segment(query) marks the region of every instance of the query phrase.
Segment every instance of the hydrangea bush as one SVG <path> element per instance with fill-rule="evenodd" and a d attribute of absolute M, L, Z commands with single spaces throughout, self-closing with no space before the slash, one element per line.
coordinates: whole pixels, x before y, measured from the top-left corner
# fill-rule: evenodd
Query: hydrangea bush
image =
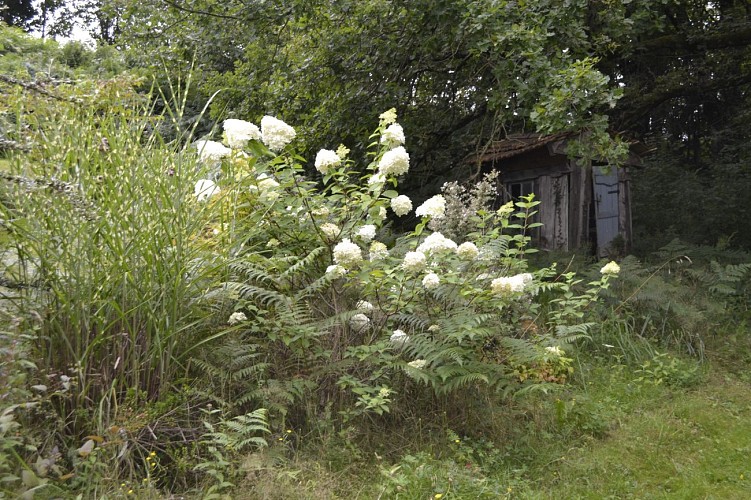
<path fill-rule="evenodd" d="M 470 214 L 473 229 L 463 241 L 454 241 L 435 229 L 446 215 L 446 199 L 440 193 L 415 208 L 408 196 L 398 193 L 399 177 L 409 175 L 409 159 L 403 131 L 393 109 L 383 114 L 371 139 L 368 165 L 357 167 L 344 146 L 319 151 L 310 170 L 290 145 L 296 135 L 294 129 L 276 118 L 264 117 L 260 127 L 234 120 L 225 123 L 225 139 L 232 152 L 222 157 L 222 168 L 215 185 L 200 181 L 195 195 L 204 202 L 221 204 L 226 231 L 208 237 L 225 239 L 235 277 L 217 291 L 230 301 L 229 334 L 242 336 L 265 361 L 266 371 L 259 377 L 257 397 L 271 397 L 270 387 L 276 387 L 276 399 L 286 401 L 279 409 L 289 409 L 289 401 L 311 389 L 321 407 L 331 403 L 348 413 L 387 412 L 401 392 L 422 385 L 442 394 L 481 384 L 506 394 L 527 388 L 541 388 L 566 378 L 549 375 L 571 367 L 565 353 L 573 339 L 585 334 L 584 311 L 616 272 L 612 265 L 581 294 L 573 290 L 578 281 L 572 274 L 558 275 L 554 267 L 530 270 L 524 255 L 532 251 L 528 234 L 537 203 L 532 196 L 496 211 L 477 210 Z M 386 229 L 387 218 L 407 216 L 413 210 L 420 220 L 412 231 L 394 239 Z M 212 147 L 207 163 L 215 162 L 217 147 Z"/>

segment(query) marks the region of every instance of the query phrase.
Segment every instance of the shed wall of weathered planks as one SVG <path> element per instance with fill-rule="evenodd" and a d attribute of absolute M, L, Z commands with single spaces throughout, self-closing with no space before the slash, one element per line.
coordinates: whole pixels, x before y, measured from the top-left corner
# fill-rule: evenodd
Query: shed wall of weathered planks
<path fill-rule="evenodd" d="M 506 202 L 510 193 L 509 186 L 530 181 L 534 183 L 536 197 L 540 202 L 537 219 L 544 226 L 530 234 L 536 235 L 538 246 L 543 249 L 570 251 L 580 249 L 596 250 L 598 255 L 605 256 L 611 253 L 629 251 L 632 237 L 629 176 L 626 168 L 617 168 L 617 176 L 608 176 L 608 187 L 601 187 L 600 205 L 596 205 L 593 169 L 590 163 L 575 159 L 569 159 L 566 154 L 567 137 L 536 137 L 529 134 L 502 141 L 496 149 L 484 153 L 483 171 L 499 170 L 507 193 L 502 194 Z M 598 211 L 604 219 L 599 224 L 605 233 L 598 238 Z M 638 165 L 639 156 L 631 155 L 628 165 Z M 620 236 L 609 242 L 614 235 Z"/>

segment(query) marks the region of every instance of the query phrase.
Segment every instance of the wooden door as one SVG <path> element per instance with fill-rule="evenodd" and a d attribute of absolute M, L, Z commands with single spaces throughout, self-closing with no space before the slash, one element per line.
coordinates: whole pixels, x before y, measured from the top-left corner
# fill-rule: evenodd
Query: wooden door
<path fill-rule="evenodd" d="M 597 240 L 597 257 L 605 257 L 608 253 L 608 246 L 619 234 L 619 186 L 617 170 L 614 168 L 606 169 L 602 167 L 593 167 L 594 194 Z"/>

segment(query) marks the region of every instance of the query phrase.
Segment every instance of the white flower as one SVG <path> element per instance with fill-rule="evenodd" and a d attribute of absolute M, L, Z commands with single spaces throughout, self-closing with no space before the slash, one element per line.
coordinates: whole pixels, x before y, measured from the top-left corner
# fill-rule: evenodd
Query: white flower
<path fill-rule="evenodd" d="M 382 157 L 378 164 L 378 171 L 384 175 L 389 175 L 398 176 L 407 172 L 409 168 L 409 156 L 404 147 L 400 146 L 386 152 Z"/>
<path fill-rule="evenodd" d="M 423 253 L 428 254 L 435 252 L 439 252 L 443 250 L 457 250 L 457 244 L 452 240 L 443 236 L 441 232 L 435 232 L 430 235 L 418 246 L 416 250 Z"/>
<path fill-rule="evenodd" d="M 387 125 L 395 122 L 397 117 L 396 110 L 395 108 L 392 108 L 379 115 L 379 118 L 382 124 Z"/>
<path fill-rule="evenodd" d="M 405 142 L 405 137 L 403 129 L 400 124 L 394 123 L 389 125 L 382 135 L 380 139 L 381 143 L 391 147 L 398 146 Z"/>
<path fill-rule="evenodd" d="M 350 151 L 350 149 L 345 146 L 346 145 L 340 144 L 336 151 L 337 156 L 342 160 L 346 158 Z"/>
<path fill-rule="evenodd" d="M 445 214 L 446 204 L 444 197 L 441 195 L 436 195 L 427 200 L 420 206 L 416 210 L 416 215 L 420 217 L 429 216 L 436 219 L 442 218 Z"/>
<path fill-rule="evenodd" d="M 341 162 L 341 158 L 333 151 L 325 149 L 321 149 L 316 155 L 315 164 L 315 168 L 322 174 L 327 174 L 331 168 L 338 166 Z"/>
<path fill-rule="evenodd" d="M 361 331 L 368 327 L 370 320 L 366 315 L 361 313 L 357 313 L 351 317 L 349 323 L 351 328 L 357 332 Z"/>
<path fill-rule="evenodd" d="M 367 301 L 361 300 L 357 302 L 356 307 L 357 310 L 365 312 L 370 312 L 374 310 L 374 306 L 369 302 Z"/>
<path fill-rule="evenodd" d="M 564 352 L 560 347 L 556 346 L 549 346 L 545 348 L 547 352 L 553 355 L 560 357 L 564 355 Z"/>
<path fill-rule="evenodd" d="M 500 294 L 508 292 L 522 292 L 528 283 L 532 281 L 533 277 L 530 273 L 524 273 L 509 277 L 502 277 L 494 279 L 491 283 L 491 289 L 493 293 Z"/>
<path fill-rule="evenodd" d="M 243 148 L 250 139 L 260 140 L 262 136 L 259 128 L 254 124 L 243 120 L 235 119 L 228 119 L 224 121 L 224 131 L 226 142 L 231 148 Z"/>
<path fill-rule="evenodd" d="M 384 174 L 380 173 L 376 173 L 371 176 L 368 180 L 368 185 L 375 186 L 382 184 L 386 182 L 386 178 Z"/>
<path fill-rule="evenodd" d="M 370 242 L 376 235 L 376 226 L 371 224 L 367 224 L 369 225 L 364 225 L 360 227 L 356 234 L 366 242 Z"/>
<path fill-rule="evenodd" d="M 323 217 L 327 217 L 330 213 L 330 209 L 326 206 L 320 206 L 320 207 L 313 209 L 311 213 L 316 216 Z"/>
<path fill-rule="evenodd" d="M 393 331 L 392 335 L 390 337 L 390 342 L 395 345 L 402 346 L 409 341 L 409 336 L 403 331 L 399 329 Z"/>
<path fill-rule="evenodd" d="M 280 196 L 276 189 L 280 184 L 275 180 L 264 173 L 261 173 L 256 179 L 256 186 L 250 186 L 249 191 L 260 191 L 262 199 L 269 200 L 274 200 Z"/>
<path fill-rule="evenodd" d="M 347 269 L 340 265 L 331 265 L 327 267 L 325 275 L 326 273 L 331 279 L 335 279 L 343 277 L 347 274 Z"/>
<path fill-rule="evenodd" d="M 339 235 L 341 231 L 339 227 L 332 223 L 325 223 L 320 225 L 320 230 L 328 240 L 335 240 Z"/>
<path fill-rule="evenodd" d="M 347 238 L 336 245 L 333 250 L 334 263 L 344 266 L 349 266 L 358 264 L 362 259 L 362 252 L 359 246 L 351 241 Z"/>
<path fill-rule="evenodd" d="M 219 162 L 223 158 L 231 154 L 231 150 L 220 143 L 215 141 L 201 140 L 193 143 L 193 145 L 196 149 L 201 160 L 207 163 L 212 164 Z"/>
<path fill-rule="evenodd" d="M 199 201 L 204 201 L 220 192 L 220 188 L 212 181 L 207 179 L 201 179 L 195 183 L 194 193 L 196 197 Z"/>
<path fill-rule="evenodd" d="M 491 244 L 486 244 L 479 248 L 479 254 L 477 258 L 482 261 L 493 261 L 497 259 L 500 255 L 497 249 L 495 249 Z"/>
<path fill-rule="evenodd" d="M 387 212 L 386 208 L 381 206 L 382 207 L 378 207 L 378 212 L 373 211 L 375 210 L 371 211 L 371 217 L 376 220 L 376 221 L 381 222 L 387 217 Z"/>
<path fill-rule="evenodd" d="M 463 242 L 457 249 L 457 254 L 462 258 L 468 260 L 474 260 L 479 255 L 479 251 L 477 247 L 474 243 L 470 242 Z"/>
<path fill-rule="evenodd" d="M 246 315 L 242 312 L 235 312 L 230 315 L 228 322 L 229 325 L 235 325 L 247 320 L 247 319 Z"/>
<path fill-rule="evenodd" d="M 423 278 L 422 282 L 423 286 L 427 289 L 432 289 L 436 287 L 440 284 L 440 279 L 438 275 L 434 273 L 429 273 Z"/>
<path fill-rule="evenodd" d="M 388 257 L 389 253 L 386 245 L 377 241 L 371 243 L 369 250 L 370 257 L 369 257 L 371 261 L 375 261 L 383 259 Z"/>
<path fill-rule="evenodd" d="M 433 324 L 428 327 L 428 331 L 432 333 L 435 333 L 440 331 L 440 326 L 436 324 Z"/>
<path fill-rule="evenodd" d="M 415 369 L 421 369 L 425 367 L 427 363 L 426 360 L 422 359 L 417 359 L 419 360 L 414 360 L 408 363 L 409 366 Z"/>
<path fill-rule="evenodd" d="M 400 217 L 409 213 L 412 209 L 412 203 L 409 197 L 405 195 L 399 195 L 391 200 L 391 207 L 393 211 L 396 215 Z"/>
<path fill-rule="evenodd" d="M 259 190 L 264 191 L 271 190 L 281 185 L 277 181 L 269 177 L 265 174 L 261 174 L 257 179 L 257 185 Z"/>
<path fill-rule="evenodd" d="M 407 252 L 405 256 L 401 266 L 403 270 L 414 272 L 419 272 L 423 270 L 426 266 L 426 257 L 424 253 L 417 251 L 410 251 L 412 252 Z"/>
<path fill-rule="evenodd" d="M 509 215 L 513 213 L 515 209 L 514 207 L 514 203 L 515 202 L 511 201 L 502 206 L 497 210 L 497 214 L 503 218 L 507 218 Z"/>
<path fill-rule="evenodd" d="M 600 270 L 601 274 L 606 275 L 615 275 L 619 274 L 620 271 L 620 267 L 616 262 L 612 261 L 607 264 Z"/>
<path fill-rule="evenodd" d="M 295 138 L 296 134 L 295 129 L 284 122 L 274 117 L 268 116 L 264 116 L 261 121 L 262 141 L 273 151 L 280 151 L 290 142 Z"/>

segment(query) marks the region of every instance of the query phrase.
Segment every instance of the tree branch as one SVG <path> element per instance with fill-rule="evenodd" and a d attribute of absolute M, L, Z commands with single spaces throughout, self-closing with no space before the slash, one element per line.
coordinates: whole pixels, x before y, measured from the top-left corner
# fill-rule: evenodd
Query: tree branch
<path fill-rule="evenodd" d="M 633 89 L 623 100 L 629 104 L 620 113 L 616 107 L 615 121 L 619 130 L 626 130 L 653 111 L 656 107 L 674 98 L 700 95 L 707 92 L 716 91 L 751 84 L 751 74 L 724 76 L 714 75 L 714 78 L 700 78 L 688 76 L 682 71 L 675 71 L 667 76 L 659 79 L 652 89 Z"/>
<path fill-rule="evenodd" d="M 79 99 L 63 97 L 50 92 L 40 85 L 40 84 L 32 82 L 25 82 L 9 76 L 0 74 L 0 81 L 13 85 L 16 85 L 28 90 L 33 91 L 60 101 L 79 103 L 81 102 Z"/>
<path fill-rule="evenodd" d="M 684 54 L 690 52 L 702 53 L 708 50 L 713 50 L 751 46 L 751 23 L 739 23 L 733 26 L 723 25 L 713 30 L 690 32 L 681 32 L 663 36 L 645 41 L 637 45 L 636 51 L 654 55 L 667 55 Z"/>

